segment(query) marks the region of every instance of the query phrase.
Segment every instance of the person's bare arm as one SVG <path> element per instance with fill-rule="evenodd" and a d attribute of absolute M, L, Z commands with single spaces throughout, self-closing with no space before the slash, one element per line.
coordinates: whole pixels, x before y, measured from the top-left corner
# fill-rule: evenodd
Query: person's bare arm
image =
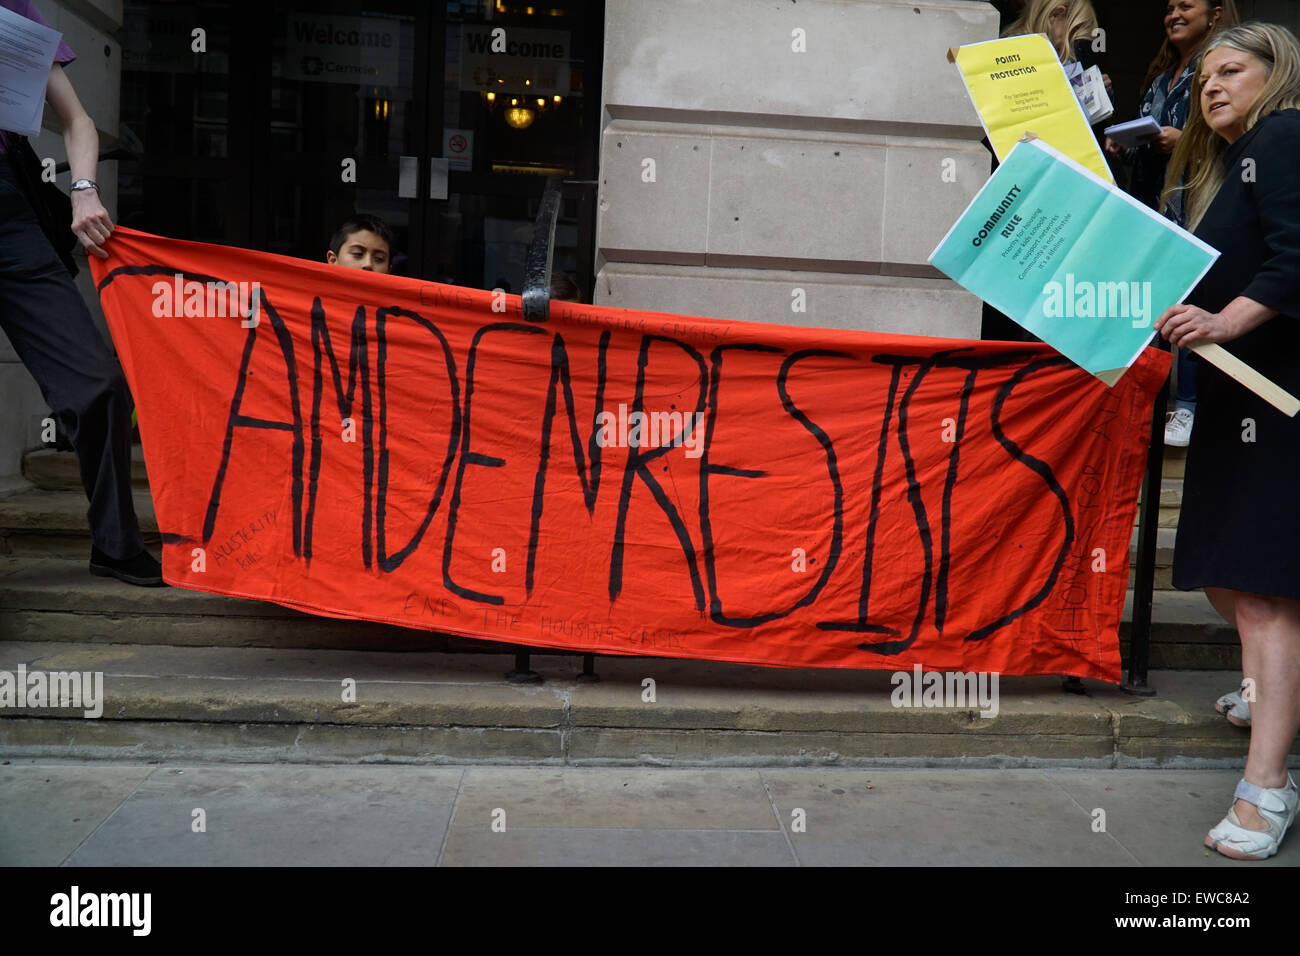
<path fill-rule="evenodd" d="M 51 70 L 47 88 L 47 102 L 59 117 L 63 127 L 63 137 L 73 181 L 80 179 L 96 180 L 98 160 L 98 137 L 95 125 L 81 104 L 61 65 L 56 63 Z M 72 229 L 88 252 L 107 259 L 107 254 L 101 247 L 113 231 L 113 224 L 95 189 L 73 190 L 71 197 L 73 216 Z"/>

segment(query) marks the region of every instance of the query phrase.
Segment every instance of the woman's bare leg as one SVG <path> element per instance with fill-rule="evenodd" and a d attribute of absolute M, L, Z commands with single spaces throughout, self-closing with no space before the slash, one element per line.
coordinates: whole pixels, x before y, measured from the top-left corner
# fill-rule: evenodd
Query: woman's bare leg
<path fill-rule="evenodd" d="M 1234 591 L 1233 598 L 1243 650 L 1243 660 L 1250 660 L 1256 689 L 1256 700 L 1251 704 L 1252 722 L 1249 752 L 1244 777 L 1250 783 L 1269 789 L 1286 787 L 1287 781 L 1287 758 L 1300 724 L 1300 601 Z M 1252 829 L 1267 829 L 1255 806 L 1238 799 L 1234 808 L 1243 826 Z"/>
<path fill-rule="evenodd" d="M 1222 588 L 1212 587 L 1205 587 L 1204 592 L 1208 600 L 1225 621 L 1236 627 L 1236 614 L 1233 597 L 1235 592 Z"/>
<path fill-rule="evenodd" d="M 1222 588 L 1206 587 L 1204 591 L 1208 599 L 1224 620 L 1238 629 L 1240 640 L 1240 627 L 1238 623 L 1235 602 L 1235 596 L 1238 592 Z M 1258 669 L 1253 658 L 1255 645 L 1248 646 L 1246 642 L 1242 640 L 1242 678 L 1253 678 Z"/>

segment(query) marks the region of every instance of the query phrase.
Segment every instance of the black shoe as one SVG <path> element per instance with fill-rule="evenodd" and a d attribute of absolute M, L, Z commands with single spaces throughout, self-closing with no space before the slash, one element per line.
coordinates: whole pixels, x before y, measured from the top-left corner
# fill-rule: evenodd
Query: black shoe
<path fill-rule="evenodd" d="M 93 547 L 89 567 L 90 573 L 98 576 L 113 577 L 129 584 L 146 587 L 161 587 L 167 585 L 162 577 L 160 564 L 146 549 L 131 559 L 113 559 L 97 548 Z"/>

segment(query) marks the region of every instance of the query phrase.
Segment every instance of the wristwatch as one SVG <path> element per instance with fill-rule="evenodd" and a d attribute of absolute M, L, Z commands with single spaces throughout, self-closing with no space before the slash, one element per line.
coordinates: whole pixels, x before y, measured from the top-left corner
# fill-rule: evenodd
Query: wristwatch
<path fill-rule="evenodd" d="M 94 188 L 97 194 L 100 191 L 97 183 L 87 179 L 79 179 L 72 183 L 71 190 L 76 191 Z"/>

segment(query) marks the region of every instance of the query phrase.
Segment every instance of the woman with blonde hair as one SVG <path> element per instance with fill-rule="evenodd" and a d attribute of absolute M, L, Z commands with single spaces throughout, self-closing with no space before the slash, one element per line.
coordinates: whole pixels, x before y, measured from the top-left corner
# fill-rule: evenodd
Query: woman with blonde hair
<path fill-rule="evenodd" d="M 1286 416 L 1211 365 L 1201 369 L 1199 406 L 1190 441 L 1174 564 L 1174 585 L 1183 590 L 1202 588 L 1216 608 L 1240 632 L 1243 672 L 1254 691 L 1248 759 L 1229 814 L 1206 836 L 1205 844 L 1235 859 L 1264 859 L 1274 854 L 1296 815 L 1300 794 L 1287 772 L 1288 753 L 1300 724 L 1300 514 L 1295 491 L 1300 468 L 1300 420 Z M 1207 43 L 1193 87 L 1188 121 L 1171 157 L 1164 205 L 1175 191 L 1182 194 L 1188 229 L 1223 253 L 1186 303 L 1166 310 L 1155 326 L 1175 346 L 1218 343 L 1288 391 L 1300 394 L 1300 180 L 1293 168 L 1300 151 L 1300 44 L 1285 27 L 1251 22 L 1217 34 Z"/>
<path fill-rule="evenodd" d="M 1215 33 L 1239 25 L 1240 19 L 1234 0 L 1169 0 L 1164 21 L 1165 39 L 1148 68 L 1142 87 L 1145 91 L 1139 114 L 1153 117 L 1162 127 L 1160 135 L 1130 151 L 1124 151 L 1108 139 L 1106 143 L 1107 152 L 1116 157 L 1124 153 L 1135 164 L 1130 193 L 1149 206 L 1156 207 L 1164 186 L 1168 159 L 1179 139 L 1188 114 L 1191 86 L 1204 47 Z M 1173 218 L 1178 219 L 1179 210 L 1174 210 Z"/>
<path fill-rule="evenodd" d="M 1098 28 L 1098 23 L 1095 11 L 1090 0 L 1030 0 L 1021 16 L 1003 32 L 1003 36 L 1017 36 L 1040 33 L 1046 34 L 1056 50 L 1063 65 L 1079 59 L 1076 51 L 1079 44 L 1086 42 L 1091 43 Z"/>
<path fill-rule="evenodd" d="M 1161 126 L 1160 133 L 1132 149 L 1123 149 L 1107 137 L 1105 151 L 1113 157 L 1122 157 L 1133 165 L 1129 193 L 1152 208 L 1158 208 L 1165 182 L 1169 157 L 1177 143 L 1189 114 L 1191 87 L 1205 45 L 1216 32 L 1239 25 L 1240 19 L 1234 0 L 1168 0 L 1164 22 L 1165 39 L 1150 65 L 1143 83 L 1145 91 L 1139 115 L 1152 118 Z M 1178 374 L 1175 407 L 1166 424 L 1165 445 L 1187 447 L 1195 416 L 1198 363 L 1184 350 L 1177 351 Z M 1179 193 L 1174 193 L 1170 207 L 1159 210 L 1182 225 L 1183 217 Z M 1220 700 L 1236 707 L 1228 716 L 1229 721 L 1240 722 L 1248 707 L 1226 696 Z"/>

